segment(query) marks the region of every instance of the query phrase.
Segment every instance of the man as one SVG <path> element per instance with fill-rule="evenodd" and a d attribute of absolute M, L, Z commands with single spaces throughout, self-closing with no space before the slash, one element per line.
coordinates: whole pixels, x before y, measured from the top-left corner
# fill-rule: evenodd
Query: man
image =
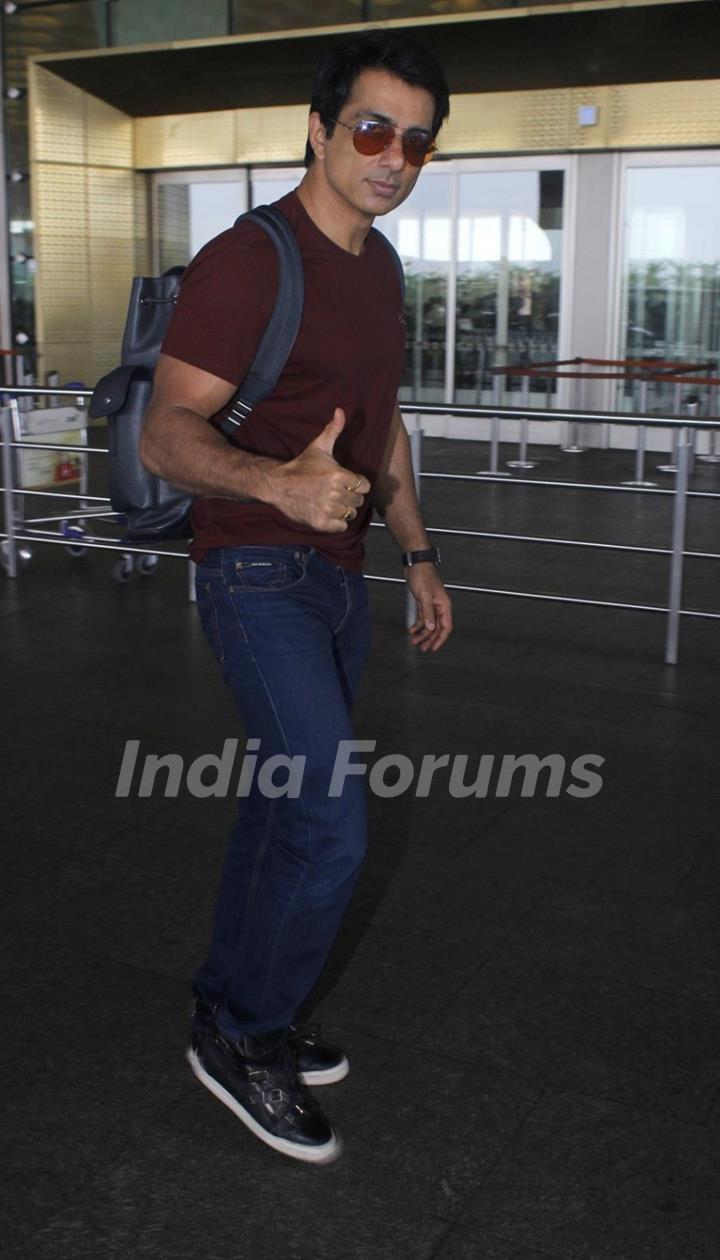
<path fill-rule="evenodd" d="M 197 496 L 193 516 L 198 602 L 203 625 L 240 709 L 250 749 L 261 758 L 298 758 L 297 788 L 276 796 L 252 786 L 232 835 L 218 897 L 210 954 L 194 980 L 196 998 L 189 1060 L 196 1076 L 269 1146 L 295 1158 L 320 1163 L 338 1155 L 339 1139 L 307 1086 L 342 1080 L 349 1067 L 342 1051 L 292 1023 L 323 966 L 353 888 L 366 845 L 365 796 L 358 775 L 346 776 L 340 793 L 330 791 L 339 742 L 353 737 L 349 711 L 369 646 L 368 602 L 362 571 L 363 539 L 375 507 L 404 554 L 406 578 L 419 610 L 409 638 L 422 651 L 437 651 L 451 632 L 451 610 L 418 509 L 406 432 L 396 404 L 404 351 L 401 287 L 391 252 L 371 227 L 374 217 L 394 209 L 409 195 L 448 110 L 447 87 L 432 53 L 395 34 L 369 30 L 334 49 L 318 69 L 310 111 L 306 174 L 298 189 L 276 203 L 296 233 L 304 267 L 305 303 L 299 335 L 276 388 L 243 425 L 234 447 L 209 422 L 225 415 L 250 364 L 275 300 L 278 268 L 272 245 L 258 226 L 246 222 L 210 242 L 186 271 L 177 308 L 163 347 L 140 451 L 147 468 Z"/>

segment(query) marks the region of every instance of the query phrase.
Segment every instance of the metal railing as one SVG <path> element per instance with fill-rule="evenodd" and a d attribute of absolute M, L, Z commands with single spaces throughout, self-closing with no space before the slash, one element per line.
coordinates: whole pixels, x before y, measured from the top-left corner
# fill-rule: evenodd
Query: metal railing
<path fill-rule="evenodd" d="M 548 411 L 518 407 L 473 406 L 430 404 L 402 404 L 401 412 L 416 419 L 410 440 L 416 486 L 429 479 L 526 486 L 671 497 L 673 501 L 671 537 L 667 548 L 476 530 L 460 530 L 427 524 L 429 534 L 564 546 L 670 557 L 667 605 L 632 603 L 446 582 L 447 590 L 594 607 L 666 614 L 665 662 L 674 665 L 678 662 L 681 617 L 720 620 L 720 612 L 682 607 L 683 570 L 685 557 L 720 560 L 720 553 L 685 550 L 688 499 L 720 500 L 720 493 L 688 489 L 691 437 L 698 430 L 720 433 L 720 420 L 671 416 L 652 416 L 652 427 L 664 428 L 676 434 L 677 470 L 673 489 L 627 484 L 609 484 L 505 475 L 497 470 L 497 448 L 491 440 L 491 470 L 476 474 L 423 471 L 421 416 L 490 417 L 496 442 L 496 428 L 502 420 L 567 421 L 577 425 L 607 423 L 635 428 L 647 423 L 648 416 L 558 409 Z M 0 533 L 5 551 L 5 570 L 11 578 L 19 576 L 18 543 L 31 542 L 68 546 L 68 539 L 41 527 L 63 518 L 45 516 L 27 520 L 20 528 L 15 518 L 15 498 L 38 497 L 82 502 L 82 506 L 74 515 L 80 519 L 112 517 L 111 500 L 102 496 L 69 493 L 52 489 L 24 490 L 15 486 L 13 451 L 20 449 L 46 450 L 108 456 L 107 448 L 18 440 L 20 397 L 51 395 L 84 401 L 92 396 L 92 391 L 34 387 L 0 389 L 9 402 L 1 411 L 4 510 L 5 529 Z M 187 559 L 187 552 L 127 544 L 120 539 L 93 536 L 82 540 L 83 548 L 141 555 L 160 555 Z M 403 583 L 405 579 L 368 574 L 368 580 Z M 87 508 L 89 502 L 99 507 Z"/>

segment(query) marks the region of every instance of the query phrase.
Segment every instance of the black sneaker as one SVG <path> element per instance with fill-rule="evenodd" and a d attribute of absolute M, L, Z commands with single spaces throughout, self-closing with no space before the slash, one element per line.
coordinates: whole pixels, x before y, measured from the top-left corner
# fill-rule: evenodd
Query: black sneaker
<path fill-rule="evenodd" d="M 288 1040 L 295 1048 L 298 1075 L 305 1084 L 315 1086 L 335 1083 L 345 1078 L 349 1072 L 349 1060 L 340 1047 L 322 1040 L 320 1024 L 314 1023 L 300 1026 L 290 1025 Z"/>
<path fill-rule="evenodd" d="M 349 1071 L 349 1060 L 340 1047 L 322 1040 L 320 1025 L 313 1023 L 300 1026 L 290 1025 L 288 1032 L 288 1039 L 294 1048 L 298 1075 L 303 1084 L 314 1086 L 336 1083 L 345 1078 Z M 211 1029 L 215 1027 L 215 1010 L 203 999 L 196 995 L 192 1019 L 193 1033 L 202 1038 Z"/>
<path fill-rule="evenodd" d="M 198 1034 L 194 1033 L 187 1057 L 195 1076 L 258 1137 L 270 1147 L 293 1158 L 308 1162 L 325 1163 L 337 1158 L 341 1149 L 340 1141 L 309 1089 L 299 1079 L 295 1062 L 295 1051 L 285 1031 L 261 1036 L 244 1035 L 239 1041 L 230 1041 L 213 1026 L 205 1026 Z"/>

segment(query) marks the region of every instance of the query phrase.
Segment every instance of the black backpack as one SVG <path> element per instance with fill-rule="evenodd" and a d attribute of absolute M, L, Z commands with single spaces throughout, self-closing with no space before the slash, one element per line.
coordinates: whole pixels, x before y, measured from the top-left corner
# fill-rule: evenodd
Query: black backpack
<path fill-rule="evenodd" d="M 121 353 L 121 365 L 102 378 L 95 387 L 88 411 L 91 418 L 107 417 L 109 440 L 109 493 L 113 511 L 127 518 L 126 540 L 153 542 L 190 535 L 189 519 L 193 496 L 147 471 L 139 459 L 139 441 L 143 419 L 151 400 L 154 370 L 179 292 L 183 267 L 176 267 L 158 277 L 136 277 L 133 282 Z M 278 254 L 278 290 L 273 311 L 248 374 L 239 387 L 229 413 L 219 427 L 229 441 L 257 403 L 272 393 L 294 344 L 301 321 L 304 297 L 303 265 L 295 235 L 280 210 L 265 205 L 240 216 L 235 225 L 248 220 L 261 226 L 269 235 Z M 401 261 L 390 242 L 383 236 L 397 267 L 403 294 L 404 278 Z"/>

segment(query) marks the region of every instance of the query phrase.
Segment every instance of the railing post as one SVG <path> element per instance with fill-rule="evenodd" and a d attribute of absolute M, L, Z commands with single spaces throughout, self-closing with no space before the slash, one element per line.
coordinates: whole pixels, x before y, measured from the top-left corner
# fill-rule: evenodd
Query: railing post
<path fill-rule="evenodd" d="M 633 480 L 627 481 L 622 484 L 639 488 L 646 488 L 655 487 L 657 483 L 645 479 L 645 462 L 647 430 L 645 425 L 637 425 L 637 440 L 635 466 L 635 475 Z M 647 380 L 641 380 L 639 390 L 639 412 L 644 415 L 648 413 L 648 390 L 649 384 Z"/>
<path fill-rule="evenodd" d="M 687 494 L 690 445 L 686 428 L 678 430 L 677 453 L 677 472 L 673 510 L 670 576 L 665 660 L 667 664 L 676 665 L 678 660 L 679 630 L 682 600 L 683 564 L 684 560 L 687 507 Z"/>
<path fill-rule="evenodd" d="M 577 421 L 572 420 L 567 423 L 566 440 L 565 444 L 560 446 L 561 451 L 565 453 L 584 453 L 586 448 L 579 444 L 579 427 Z M 582 380 L 579 376 L 574 378 L 574 385 L 573 394 L 575 401 L 575 410 L 579 410 L 579 403 L 581 399 Z"/>
<path fill-rule="evenodd" d="M 697 456 L 699 462 L 714 464 L 720 463 L 720 430 L 711 430 L 708 445 L 708 453 Z M 708 418 L 718 419 L 718 386 L 713 386 L 710 390 L 708 409 Z"/>
<path fill-rule="evenodd" d="M 0 422 L 2 429 L 2 455 L 3 479 L 5 491 L 4 496 L 5 547 L 4 568 L 10 578 L 17 578 L 19 573 L 17 546 L 15 534 L 15 504 L 13 468 L 13 449 L 11 445 L 13 434 L 10 407 L 3 407 L 0 413 Z"/>
<path fill-rule="evenodd" d="M 415 426 L 410 434 L 411 459 L 416 492 L 419 502 L 421 497 L 422 447 L 423 431 L 421 427 L 420 416 L 415 415 Z M 408 586 L 406 586 L 405 615 L 405 622 L 407 630 L 414 624 L 417 616 L 417 606 Z"/>
<path fill-rule="evenodd" d="M 488 469 L 479 469 L 477 475 L 488 475 L 500 477 L 508 477 L 512 474 L 499 470 L 499 435 L 500 419 L 497 414 L 490 417 L 490 464 Z M 501 407 L 502 400 L 504 377 L 503 373 L 495 372 L 493 386 L 493 406 Z"/>
<path fill-rule="evenodd" d="M 671 454 L 669 463 L 657 466 L 657 471 L 672 474 L 676 474 L 678 467 L 678 443 L 680 430 L 674 429 L 672 435 Z M 675 415 L 679 416 L 682 409 L 682 385 L 675 382 L 673 393 L 673 410 Z"/>
<path fill-rule="evenodd" d="M 508 467 L 523 470 L 535 468 L 535 463 L 528 460 L 528 446 L 529 424 L 528 417 L 524 416 L 520 422 L 520 435 L 518 459 L 507 461 Z M 522 376 L 521 401 L 522 406 L 529 407 L 530 391 L 530 379 L 529 375 Z"/>

